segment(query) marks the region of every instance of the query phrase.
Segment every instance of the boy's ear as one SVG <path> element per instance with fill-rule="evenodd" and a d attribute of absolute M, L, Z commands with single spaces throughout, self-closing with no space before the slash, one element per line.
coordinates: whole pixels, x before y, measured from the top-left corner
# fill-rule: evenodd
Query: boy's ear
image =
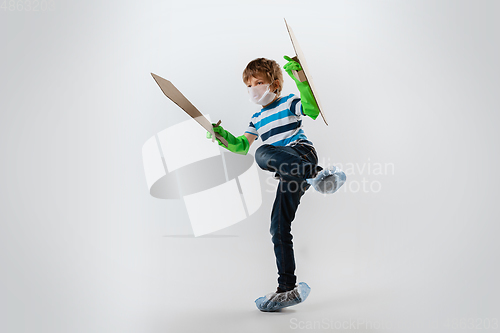
<path fill-rule="evenodd" d="M 276 92 L 278 89 L 280 85 L 279 80 L 275 80 L 273 84 L 274 89 L 273 92 Z"/>

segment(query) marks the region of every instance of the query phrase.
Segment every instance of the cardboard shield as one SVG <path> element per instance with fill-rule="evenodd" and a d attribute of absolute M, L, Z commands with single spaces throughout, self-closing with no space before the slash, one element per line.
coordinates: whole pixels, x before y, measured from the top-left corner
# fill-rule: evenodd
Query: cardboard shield
<path fill-rule="evenodd" d="M 319 100 L 317 91 L 314 87 L 313 81 L 304 56 L 302 51 L 294 34 L 291 28 L 287 23 L 285 18 L 285 24 L 287 28 L 292 44 L 296 54 L 292 59 L 296 61 L 301 65 L 302 69 L 301 71 L 292 71 L 296 78 L 301 82 L 307 81 L 308 82 L 318 107 L 321 115 L 326 125 L 328 125 L 327 121 Z"/>

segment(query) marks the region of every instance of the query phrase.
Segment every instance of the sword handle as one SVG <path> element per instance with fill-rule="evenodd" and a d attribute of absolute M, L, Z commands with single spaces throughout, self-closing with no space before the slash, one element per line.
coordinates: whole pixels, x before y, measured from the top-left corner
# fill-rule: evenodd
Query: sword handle
<path fill-rule="evenodd" d="M 226 148 L 228 147 L 228 143 L 227 140 L 218 133 L 216 132 L 214 132 L 216 138 L 219 139 Z M 214 127 L 218 127 L 221 123 L 221 120 L 219 120 L 216 125 L 212 126 Z"/>

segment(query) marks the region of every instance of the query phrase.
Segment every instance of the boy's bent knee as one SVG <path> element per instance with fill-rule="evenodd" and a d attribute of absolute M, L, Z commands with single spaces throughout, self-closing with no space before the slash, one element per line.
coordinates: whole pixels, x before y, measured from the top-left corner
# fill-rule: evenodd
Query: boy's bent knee
<path fill-rule="evenodd" d="M 270 166 L 269 163 L 269 156 L 266 156 L 269 151 L 270 147 L 273 145 L 265 144 L 263 145 L 262 145 L 256 150 L 255 155 L 255 159 L 260 168 L 264 170 L 268 170 Z"/>
<path fill-rule="evenodd" d="M 269 151 L 273 146 L 269 144 L 264 144 L 257 148 L 257 149 L 255 153 L 256 158 L 261 156 Z"/>

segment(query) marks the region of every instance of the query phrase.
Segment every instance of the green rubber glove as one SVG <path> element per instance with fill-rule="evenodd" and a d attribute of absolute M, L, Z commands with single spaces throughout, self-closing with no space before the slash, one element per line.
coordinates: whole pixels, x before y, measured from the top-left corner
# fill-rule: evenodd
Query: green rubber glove
<path fill-rule="evenodd" d="M 312 91 L 307 81 L 301 82 L 293 75 L 292 70 L 300 71 L 302 68 L 300 64 L 289 57 L 284 55 L 284 59 L 288 61 L 283 68 L 295 82 L 300 93 L 300 96 L 303 112 L 308 116 L 315 120 L 319 114 L 319 109 L 313 95 Z"/>
<path fill-rule="evenodd" d="M 212 123 L 214 132 L 218 133 L 227 140 L 228 144 L 227 148 L 216 138 L 219 145 L 227 149 L 232 152 L 243 155 L 246 155 L 249 149 L 250 145 L 245 135 L 242 135 L 238 137 L 234 137 L 229 131 L 224 130 L 222 126 L 218 126 L 214 123 Z M 212 138 L 211 133 L 207 131 L 206 137 L 210 139 Z"/>

